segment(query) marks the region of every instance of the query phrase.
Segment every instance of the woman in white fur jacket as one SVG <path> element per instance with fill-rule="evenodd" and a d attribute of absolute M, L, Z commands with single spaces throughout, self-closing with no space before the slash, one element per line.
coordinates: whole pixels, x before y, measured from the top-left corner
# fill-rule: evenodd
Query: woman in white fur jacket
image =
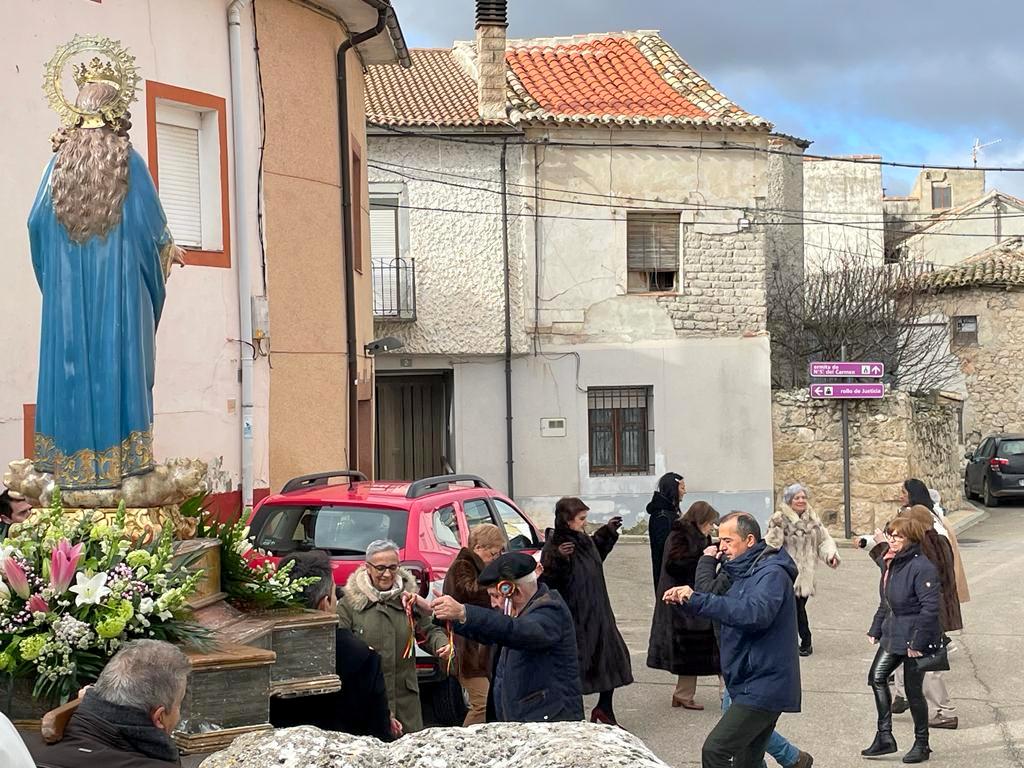
<path fill-rule="evenodd" d="M 807 600 L 815 594 L 815 573 L 817 560 L 820 559 L 832 568 L 837 568 L 840 563 L 837 546 L 820 518 L 810 509 L 808 501 L 808 490 L 799 482 L 786 487 L 783 493 L 784 506 L 770 518 L 765 539 L 769 547 L 786 550 L 798 566 L 798 574 L 795 585 L 799 638 L 800 642 L 799 651 L 801 657 L 813 654 L 812 639 L 806 611 Z"/>

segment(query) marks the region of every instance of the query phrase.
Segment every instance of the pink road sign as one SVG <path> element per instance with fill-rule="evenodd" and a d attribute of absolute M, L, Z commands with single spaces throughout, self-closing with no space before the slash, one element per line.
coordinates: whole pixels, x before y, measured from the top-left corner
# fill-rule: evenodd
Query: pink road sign
<path fill-rule="evenodd" d="M 811 377 L 846 377 L 869 378 L 881 378 L 884 373 L 884 364 L 877 362 L 812 362 L 809 366 L 809 372 Z"/>
<path fill-rule="evenodd" d="M 885 386 L 881 383 L 848 384 L 838 383 L 829 383 L 827 384 L 810 384 L 809 393 L 812 398 L 821 399 L 873 399 L 885 397 Z"/>

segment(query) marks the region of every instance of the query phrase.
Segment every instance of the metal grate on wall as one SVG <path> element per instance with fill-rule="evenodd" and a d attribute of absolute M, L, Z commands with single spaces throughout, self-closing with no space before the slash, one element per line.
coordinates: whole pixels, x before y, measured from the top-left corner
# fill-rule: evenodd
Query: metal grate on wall
<path fill-rule="evenodd" d="M 605 387 L 588 389 L 588 417 L 590 460 L 590 471 L 592 475 L 650 475 L 654 473 L 653 458 L 654 429 L 652 424 L 653 410 L 653 386 L 632 386 L 628 387 Z"/>

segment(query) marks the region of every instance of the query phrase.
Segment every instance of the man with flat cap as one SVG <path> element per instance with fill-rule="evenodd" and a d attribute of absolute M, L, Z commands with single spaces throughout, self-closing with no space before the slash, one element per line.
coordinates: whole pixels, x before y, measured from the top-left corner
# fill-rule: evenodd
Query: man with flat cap
<path fill-rule="evenodd" d="M 462 605 L 449 596 L 438 597 L 431 606 L 436 620 L 451 621 L 454 631 L 467 638 L 485 644 L 501 645 L 491 689 L 497 721 L 510 722 L 578 721 L 583 719 L 583 703 L 580 685 L 573 619 L 561 596 L 538 582 L 538 562 L 524 553 L 508 553 L 498 557 L 484 568 L 478 579 L 479 585 L 487 587 L 493 610 L 471 605 Z"/>

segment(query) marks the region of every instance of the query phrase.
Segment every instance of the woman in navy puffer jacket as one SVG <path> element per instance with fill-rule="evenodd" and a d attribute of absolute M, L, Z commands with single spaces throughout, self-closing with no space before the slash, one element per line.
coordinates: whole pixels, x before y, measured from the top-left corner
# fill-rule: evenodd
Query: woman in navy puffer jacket
<path fill-rule="evenodd" d="M 875 741 L 861 754 L 868 757 L 894 753 L 898 748 L 892 733 L 892 702 L 887 680 L 899 665 L 903 666 L 907 696 L 914 724 L 915 745 L 903 758 L 903 763 L 919 763 L 929 759 L 928 708 L 922 689 L 923 673 L 917 666 L 916 659 L 934 653 L 942 647 L 939 614 L 941 591 L 939 575 L 935 565 L 922 554 L 920 545 L 925 535 L 925 527 L 915 519 L 902 517 L 894 520 L 886 527 L 890 547 L 881 564 L 883 570 L 880 586 L 880 603 L 868 634 L 870 642 L 879 646 L 869 672 L 869 684 L 874 692 L 878 717 Z"/>

